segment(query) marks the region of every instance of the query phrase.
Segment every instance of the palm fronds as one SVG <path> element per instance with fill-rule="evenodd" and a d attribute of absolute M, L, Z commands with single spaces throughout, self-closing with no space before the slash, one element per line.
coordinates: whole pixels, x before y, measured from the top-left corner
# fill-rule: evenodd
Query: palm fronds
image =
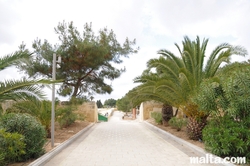
<path fill-rule="evenodd" d="M 39 99 L 44 99 L 45 95 L 41 90 L 41 87 L 37 85 L 40 84 L 48 83 L 51 81 L 45 80 L 28 80 L 24 78 L 20 80 L 7 80 L 3 82 L 0 82 L 0 102 L 7 100 L 30 100 L 35 98 L 41 100 Z"/>
<path fill-rule="evenodd" d="M 17 51 L 12 54 L 10 54 L 0 58 L 0 71 L 3 70 L 8 67 L 19 64 L 24 61 L 31 56 L 31 52 L 30 54 L 27 50 L 23 51 Z"/>

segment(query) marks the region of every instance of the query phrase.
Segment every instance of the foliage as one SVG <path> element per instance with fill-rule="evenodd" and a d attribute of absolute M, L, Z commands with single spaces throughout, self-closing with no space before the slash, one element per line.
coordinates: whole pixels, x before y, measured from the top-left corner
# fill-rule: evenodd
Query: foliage
<path fill-rule="evenodd" d="M 162 116 L 161 112 L 152 112 L 151 115 L 152 119 L 153 117 L 155 121 L 157 124 L 162 124 Z"/>
<path fill-rule="evenodd" d="M 233 118 L 226 115 L 226 116 L 216 118 L 211 120 L 207 126 L 203 129 L 203 140 L 205 144 L 205 148 L 212 153 L 221 157 L 246 157 L 249 163 L 250 159 L 250 132 L 249 128 L 245 126 L 243 122 L 235 121 Z"/>
<path fill-rule="evenodd" d="M 45 100 L 41 101 L 23 101 L 15 103 L 11 108 L 6 111 L 8 112 L 23 113 L 27 113 L 37 118 L 45 128 L 48 137 L 50 136 L 50 132 L 51 132 L 50 128 L 51 124 L 51 101 Z"/>
<path fill-rule="evenodd" d="M 172 117 L 169 121 L 169 123 L 168 121 L 169 125 L 176 129 L 178 130 L 176 131 L 180 131 L 184 125 L 185 126 L 187 124 L 187 120 L 183 118 Z"/>
<path fill-rule="evenodd" d="M 0 165 L 4 166 L 8 164 L 7 163 L 5 160 L 5 154 L 2 150 L 2 152 L 0 152 Z"/>
<path fill-rule="evenodd" d="M 135 40 L 131 41 L 127 38 L 123 44 L 121 44 L 117 41 L 115 33 L 113 31 L 106 28 L 99 30 L 98 35 L 95 35 L 92 28 L 92 24 L 85 23 L 82 35 L 73 24 L 73 22 L 68 23 L 62 22 L 55 28 L 55 32 L 58 36 L 60 42 L 52 46 L 46 39 L 43 43 L 39 38 L 33 42 L 34 56 L 24 65 L 20 65 L 20 69 L 26 72 L 29 76 L 34 78 L 42 76 L 44 77 L 51 78 L 52 64 L 52 54 L 55 53 L 61 56 L 62 61 L 58 70 L 57 68 L 57 79 L 63 80 L 63 82 L 60 86 L 58 93 L 63 96 L 72 96 L 74 97 L 81 96 L 87 93 L 89 95 L 96 93 L 102 94 L 105 93 L 111 93 L 112 89 L 111 85 L 107 84 L 104 80 L 113 80 L 119 77 L 126 69 L 118 69 L 113 66 L 113 64 L 120 64 L 123 62 L 122 57 L 128 57 L 129 54 L 138 52 L 138 48 L 131 48 L 136 44 Z"/>
<path fill-rule="evenodd" d="M 20 80 L 9 80 L 1 81 L 0 84 L 0 102 L 2 102 L 8 100 L 29 100 L 34 98 L 39 99 L 43 98 L 44 96 L 45 95 L 41 92 L 41 88 L 37 85 L 39 84 L 50 83 L 50 81 L 46 80 L 29 80 L 24 78 Z M 20 47 L 20 51 L 18 51 L 14 53 L 0 58 L 0 72 L 8 67 L 19 64 L 20 65 L 24 63 L 31 55 L 32 54 L 27 51 L 29 50 L 25 50 L 23 45 L 21 46 Z"/>
<path fill-rule="evenodd" d="M 216 47 L 208 57 L 206 64 L 205 61 L 205 55 L 208 39 L 201 41 L 198 35 L 195 41 L 191 41 L 188 37 L 184 37 L 184 41 L 182 43 L 183 48 L 182 49 L 176 44 L 175 44 L 179 52 L 180 56 L 174 55 L 171 51 L 162 49 L 157 52 L 161 55 L 161 57 L 149 60 L 147 64 L 147 69 L 143 72 L 141 76 L 135 78 L 135 83 L 142 83 L 132 90 L 129 95 L 134 104 L 144 100 L 152 100 L 159 101 L 165 104 L 170 105 L 182 111 L 190 118 L 189 125 L 190 129 L 189 132 L 191 137 L 195 136 L 194 140 L 201 136 L 201 131 L 209 114 L 209 112 L 202 110 L 191 100 L 193 95 L 195 95 L 196 90 L 204 79 L 211 78 L 217 75 L 219 68 L 223 62 L 228 63 L 232 55 L 237 55 L 244 56 L 248 53 L 245 49 L 239 46 L 233 46 L 227 43 L 224 43 Z M 201 123 L 198 121 L 202 119 Z"/>
<path fill-rule="evenodd" d="M 69 126 L 74 123 L 77 118 L 77 114 L 76 114 L 73 112 L 75 108 L 74 106 L 70 105 L 69 106 L 63 107 L 57 109 L 56 112 L 57 121 L 58 121 L 61 128 L 64 128 Z"/>
<path fill-rule="evenodd" d="M 21 63 L 24 63 L 26 59 L 30 57 L 31 55 L 31 53 L 27 52 L 29 51 L 24 49 L 24 45 L 22 45 L 19 47 L 20 51 L 17 51 L 12 54 L 7 55 L 2 57 L 0 57 L 0 71 L 5 69 L 11 66 L 15 66 Z"/>
<path fill-rule="evenodd" d="M 135 102 L 139 99 L 141 103 L 141 99 L 148 100 L 154 100 L 159 101 L 163 103 L 168 104 L 181 110 L 189 117 L 195 117 L 200 118 L 200 116 L 207 116 L 204 112 L 196 114 L 196 112 L 202 111 L 198 109 L 196 110 L 191 109 L 195 103 L 190 102 L 190 97 L 194 94 L 196 90 L 199 86 L 203 79 L 208 78 L 214 77 L 216 74 L 218 69 L 222 62 L 229 62 L 229 58 L 234 54 L 243 56 L 247 54 L 247 51 L 243 48 L 239 46 L 233 46 L 229 44 L 225 43 L 218 46 L 214 49 L 210 55 L 206 64 L 204 60 L 208 39 L 204 39 L 202 42 L 198 36 L 195 41 L 191 41 L 188 37 L 184 37 L 184 41 L 182 42 L 183 48 L 182 50 L 177 44 L 175 44 L 179 52 L 180 56 L 176 56 L 171 52 L 167 50 L 161 50 L 157 52 L 161 55 L 159 58 L 149 60 L 147 64 L 148 68 L 143 72 L 141 76 L 137 77 L 134 81 L 142 84 L 137 87 L 131 92 L 131 99 Z"/>
<path fill-rule="evenodd" d="M 104 106 L 112 107 L 116 107 L 116 100 L 111 98 L 112 99 L 108 99 L 104 101 Z"/>
<path fill-rule="evenodd" d="M 19 114 L 13 113 L 7 113 L 9 114 L 4 114 L 1 120 L 0 124 L 0 128 L 5 128 L 6 132 L 23 134 L 24 138 L 24 143 L 26 144 L 25 151 L 27 153 L 22 155 L 22 159 L 25 160 L 38 157 L 44 153 L 44 151 L 43 147 L 46 141 L 46 133 L 44 128 L 41 124 L 41 123 L 37 121 L 34 117 L 28 114 L 24 114 L 18 113 Z"/>
<path fill-rule="evenodd" d="M 103 108 L 103 104 L 102 104 L 101 100 L 97 100 L 97 102 L 96 103 L 98 108 Z"/>
<path fill-rule="evenodd" d="M 117 100 L 116 103 L 117 109 L 122 111 L 125 112 L 129 112 L 132 107 L 131 103 L 127 95 L 123 97 L 122 98 Z"/>
<path fill-rule="evenodd" d="M 215 79 L 210 79 L 203 82 L 198 90 L 197 96 L 193 97 L 193 101 L 199 106 L 199 108 L 209 112 L 211 112 L 215 115 L 219 116 L 221 114 L 228 114 L 236 119 L 244 121 L 249 123 L 250 109 L 250 64 L 246 63 L 233 63 L 222 68 L 220 72 L 219 78 Z"/>
<path fill-rule="evenodd" d="M 69 102 L 70 105 L 80 105 L 84 103 L 85 102 L 89 101 L 86 96 L 82 96 L 80 97 L 72 97 Z"/>
<path fill-rule="evenodd" d="M 0 155 L 3 158 L 0 157 L 0 165 L 5 165 L 6 163 L 22 161 L 22 155 L 26 154 L 25 153 L 25 149 L 24 136 L 20 134 L 16 133 L 11 133 L 7 132 L 3 129 L 0 129 Z"/>

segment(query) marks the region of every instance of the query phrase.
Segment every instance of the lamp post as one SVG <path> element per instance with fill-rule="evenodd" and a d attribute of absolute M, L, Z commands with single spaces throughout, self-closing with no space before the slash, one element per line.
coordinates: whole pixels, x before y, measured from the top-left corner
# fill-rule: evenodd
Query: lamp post
<path fill-rule="evenodd" d="M 55 113 L 55 83 L 53 83 L 52 86 L 52 104 L 51 119 L 51 146 L 53 149 L 54 145 L 54 129 Z M 58 63 L 56 62 L 61 63 L 61 59 L 60 55 L 58 58 L 58 62 L 56 59 L 56 57 L 57 57 L 55 53 L 53 55 L 52 73 L 52 80 L 55 81 L 56 79 L 56 63 Z"/>

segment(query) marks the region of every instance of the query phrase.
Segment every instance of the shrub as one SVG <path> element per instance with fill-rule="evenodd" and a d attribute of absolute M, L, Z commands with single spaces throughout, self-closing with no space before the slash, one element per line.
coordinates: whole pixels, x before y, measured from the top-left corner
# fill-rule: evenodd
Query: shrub
<path fill-rule="evenodd" d="M 2 166 L 7 165 L 6 161 L 3 159 L 5 159 L 5 155 L 4 151 L 0 151 L 0 165 Z"/>
<path fill-rule="evenodd" d="M 205 148 L 212 153 L 221 157 L 246 157 L 249 163 L 250 155 L 250 129 L 245 126 L 244 126 L 242 122 L 236 121 L 233 118 L 226 116 L 223 117 L 220 117 L 209 121 L 208 125 L 203 129 L 203 140 L 205 144 Z"/>
<path fill-rule="evenodd" d="M 45 128 L 47 133 L 47 136 L 50 137 L 51 117 L 51 101 L 44 100 L 42 101 L 36 101 L 30 100 L 32 101 L 21 101 L 14 104 L 13 105 L 11 108 L 7 109 L 7 112 L 10 113 L 27 113 L 37 118 Z"/>
<path fill-rule="evenodd" d="M 57 121 L 58 121 L 61 128 L 67 127 L 74 123 L 77 118 L 77 114 L 76 114 L 73 112 L 74 108 L 73 106 L 67 106 L 65 107 L 60 108 L 56 111 L 57 115 Z"/>
<path fill-rule="evenodd" d="M 3 129 L 0 129 L 0 165 L 5 165 L 5 163 L 13 162 L 22 160 L 22 155 L 26 154 L 25 153 L 25 149 L 24 136 L 20 134 L 16 133 L 11 133 L 7 132 Z"/>
<path fill-rule="evenodd" d="M 151 115 L 152 119 L 153 117 L 155 121 L 157 124 L 162 124 L 162 116 L 161 112 L 152 112 Z"/>
<path fill-rule="evenodd" d="M 12 113 L 8 113 L 8 114 L 3 115 L 2 120 L 1 118 L 0 126 L 6 130 L 6 132 L 14 133 L 16 132 L 23 135 L 25 138 L 24 137 L 24 142 L 26 145 L 25 152 L 27 153 L 22 155 L 22 159 L 25 160 L 38 157 L 44 153 L 44 151 L 43 147 L 46 141 L 46 133 L 44 128 L 41 124 L 41 123 L 37 121 L 34 117 L 28 114 L 23 114 L 19 113 L 19 114 Z"/>
<path fill-rule="evenodd" d="M 180 131 L 181 130 L 183 126 L 187 124 L 187 120 L 183 118 L 172 117 L 169 121 L 169 125 L 176 129 L 178 130 L 176 131 Z"/>

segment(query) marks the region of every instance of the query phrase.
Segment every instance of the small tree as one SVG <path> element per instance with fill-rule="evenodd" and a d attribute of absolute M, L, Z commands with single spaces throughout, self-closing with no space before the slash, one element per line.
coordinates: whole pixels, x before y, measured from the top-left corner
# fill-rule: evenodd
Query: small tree
<path fill-rule="evenodd" d="M 123 62 L 122 57 L 128 57 L 128 55 L 137 52 L 138 48 L 134 49 L 135 40 L 131 41 L 127 38 L 123 44 L 121 44 L 117 41 L 116 36 L 113 30 L 109 30 L 106 28 L 101 29 L 97 35 L 95 35 L 92 29 L 92 24 L 85 23 L 82 35 L 73 24 L 73 22 L 68 23 L 62 22 L 55 28 L 55 33 L 58 35 L 60 43 L 53 45 L 46 40 L 43 42 L 39 39 L 35 40 L 33 44 L 34 51 L 34 56 L 24 65 L 20 65 L 20 69 L 26 72 L 29 76 L 34 78 L 42 76 L 44 77 L 51 78 L 52 68 L 52 54 L 55 53 L 61 56 L 62 61 L 58 70 L 57 68 L 57 79 L 64 80 L 59 89 L 58 93 L 63 96 L 70 96 L 74 98 L 84 95 L 90 95 L 94 93 L 102 94 L 107 93 L 112 93 L 112 86 L 108 84 L 104 80 L 113 80 L 119 77 L 125 70 L 125 68 L 116 68 L 111 64 L 120 64 Z"/>
<path fill-rule="evenodd" d="M 102 104 L 101 100 L 97 100 L 97 102 L 96 103 L 98 108 L 103 108 L 103 104 Z"/>
<path fill-rule="evenodd" d="M 132 104 L 127 95 L 123 97 L 122 98 L 117 100 L 116 105 L 117 105 L 117 109 L 127 113 L 128 112 L 129 112 L 132 107 Z"/>
<path fill-rule="evenodd" d="M 115 107 L 116 105 L 116 100 L 111 98 L 112 99 L 108 99 L 104 101 L 104 105 L 110 107 Z"/>

